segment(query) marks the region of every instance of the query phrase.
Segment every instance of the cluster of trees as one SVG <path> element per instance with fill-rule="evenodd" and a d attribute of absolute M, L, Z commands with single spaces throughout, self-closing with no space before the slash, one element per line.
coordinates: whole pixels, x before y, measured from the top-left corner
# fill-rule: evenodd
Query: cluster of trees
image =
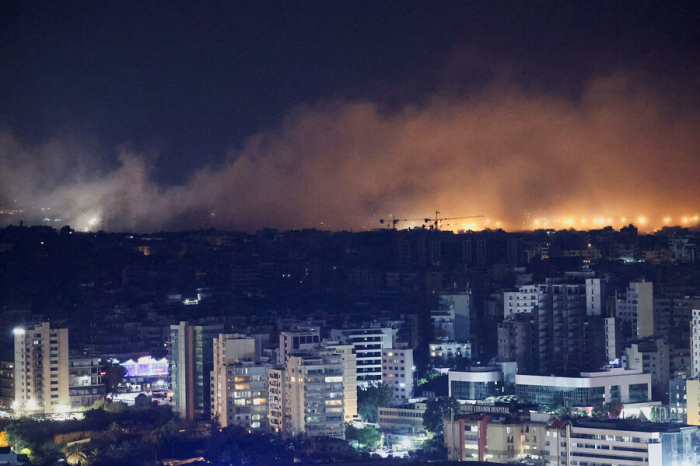
<path fill-rule="evenodd" d="M 345 431 L 345 439 L 348 441 L 357 441 L 359 447 L 368 450 L 376 450 L 376 448 L 380 446 L 381 440 L 381 435 L 373 426 L 367 426 L 364 428 L 356 428 L 351 424 L 347 423 Z"/>
<path fill-rule="evenodd" d="M 303 437 L 288 438 L 268 433 L 251 433 L 240 427 L 198 429 L 188 423 L 177 423 L 169 407 L 151 405 L 140 407 L 130 407 L 120 403 L 101 402 L 85 413 L 84 419 L 63 421 L 39 420 L 26 417 L 0 424 L 0 440 L 14 446 L 17 451 L 27 453 L 34 466 L 54 465 L 60 461 L 73 465 L 87 466 L 158 465 L 166 458 L 184 459 L 202 458 L 202 464 L 225 466 L 236 464 L 264 464 L 272 466 L 291 466 L 296 462 L 307 463 L 324 463 L 357 461 L 369 458 L 369 452 L 352 448 L 348 442 L 340 439 Z M 350 429 L 350 435 L 368 450 L 379 444 L 380 434 L 374 429 Z"/>

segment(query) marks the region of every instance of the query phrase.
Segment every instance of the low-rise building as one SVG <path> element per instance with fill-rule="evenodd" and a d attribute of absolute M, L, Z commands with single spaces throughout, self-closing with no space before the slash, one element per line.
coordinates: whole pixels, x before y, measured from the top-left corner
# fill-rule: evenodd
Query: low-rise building
<path fill-rule="evenodd" d="M 471 359 L 471 343 L 461 343 L 453 341 L 436 341 L 429 344 L 430 361 L 435 365 L 443 364 L 456 358 L 462 358 Z"/>
<path fill-rule="evenodd" d="M 638 420 L 598 419 L 582 418 L 572 421 L 550 420 L 543 422 L 534 418 L 511 416 L 495 416 L 487 414 L 468 414 L 445 420 L 445 445 L 448 451 L 448 460 L 473 462 L 480 461 L 526 464 L 545 464 L 549 466 L 584 466 L 588 465 L 635 466 L 670 466 L 698 464 L 699 427 L 675 424 L 643 422 Z"/>
<path fill-rule="evenodd" d="M 547 423 L 543 422 L 532 421 L 528 416 L 508 415 L 497 415 L 477 413 L 465 414 L 445 419 L 444 439 L 449 461 L 512 463 L 521 463 L 525 461 L 544 462 Z"/>
<path fill-rule="evenodd" d="M 69 374 L 70 379 L 69 392 L 71 411 L 78 411 L 90 408 L 95 402 L 104 400 L 106 393 L 106 386 L 103 380 L 104 366 L 99 358 L 80 356 L 70 357 Z"/>
<path fill-rule="evenodd" d="M 517 367 L 516 362 L 512 362 L 491 366 L 471 366 L 468 371 L 450 371 L 448 374 L 448 384 L 449 396 L 453 396 L 459 400 L 483 400 L 492 397 L 512 394 L 512 389 L 515 382 L 515 374 Z"/>
<path fill-rule="evenodd" d="M 639 403 L 651 401 L 651 374 L 645 374 L 640 370 L 631 370 L 619 368 L 614 368 L 609 370 L 600 372 L 581 373 L 580 377 L 566 377 L 523 375 L 516 375 L 516 395 L 519 401 L 541 405 L 566 405 L 576 407 L 585 407 L 598 406 L 611 401 L 620 401 L 624 403 Z"/>

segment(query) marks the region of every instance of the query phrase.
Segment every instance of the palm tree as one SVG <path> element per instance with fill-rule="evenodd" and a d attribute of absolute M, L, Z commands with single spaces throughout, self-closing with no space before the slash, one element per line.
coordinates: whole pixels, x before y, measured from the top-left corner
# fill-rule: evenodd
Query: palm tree
<path fill-rule="evenodd" d="M 106 434 L 112 441 L 116 442 L 120 435 L 122 431 L 121 427 L 115 422 L 112 422 L 109 426 L 106 432 Z"/>
<path fill-rule="evenodd" d="M 86 463 L 87 456 L 84 450 L 84 444 L 80 443 L 75 443 L 64 447 L 63 452 L 66 457 L 67 464 L 74 466 Z"/>
<path fill-rule="evenodd" d="M 98 464 L 99 460 L 101 456 L 101 452 L 98 448 L 94 448 L 90 453 L 87 458 L 86 465 L 91 465 Z"/>

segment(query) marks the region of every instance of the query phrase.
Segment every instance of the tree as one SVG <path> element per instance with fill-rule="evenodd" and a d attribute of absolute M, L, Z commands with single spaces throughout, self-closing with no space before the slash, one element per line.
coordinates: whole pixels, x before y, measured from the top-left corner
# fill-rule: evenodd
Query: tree
<path fill-rule="evenodd" d="M 346 424 L 346 440 L 356 440 L 360 447 L 365 447 L 372 450 L 376 449 L 381 442 L 381 434 L 372 426 L 367 426 L 364 428 L 356 428 L 351 424 Z"/>
<path fill-rule="evenodd" d="M 423 424 L 426 430 L 436 435 L 442 435 L 444 428 L 444 419 L 450 416 L 454 411 L 454 414 L 458 414 L 460 410 L 459 402 L 453 397 L 439 397 L 428 400 L 426 410 L 423 415 Z"/>
<path fill-rule="evenodd" d="M 612 402 L 595 407 L 592 414 L 597 417 L 601 417 L 618 418 L 623 410 L 624 406 L 620 401 L 612 401 Z"/>
<path fill-rule="evenodd" d="M 64 447 L 63 452 L 66 457 L 67 464 L 72 465 L 78 465 L 83 464 L 87 461 L 87 456 L 84 450 L 84 443 L 75 443 Z"/>
<path fill-rule="evenodd" d="M 378 422 L 378 408 L 381 407 L 388 406 L 392 395 L 392 389 L 384 384 L 376 387 L 369 387 L 365 389 L 358 387 L 358 414 L 363 421 L 375 423 Z"/>
<path fill-rule="evenodd" d="M 118 364 L 113 363 L 109 360 L 102 360 L 105 367 L 105 371 L 104 380 L 108 393 L 113 393 L 117 392 L 118 386 L 123 380 L 126 374 L 126 368 Z"/>

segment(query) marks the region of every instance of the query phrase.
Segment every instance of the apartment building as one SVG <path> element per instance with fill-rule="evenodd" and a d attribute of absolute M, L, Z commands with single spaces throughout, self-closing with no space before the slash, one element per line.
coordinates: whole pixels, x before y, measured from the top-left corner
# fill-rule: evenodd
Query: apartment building
<path fill-rule="evenodd" d="M 283 388 L 285 420 L 282 424 L 285 433 L 293 436 L 303 433 L 307 436 L 325 436 L 344 438 L 343 367 L 342 356 L 331 350 L 319 349 L 308 353 L 289 355 L 284 373 L 284 384 Z"/>
<path fill-rule="evenodd" d="M 237 425 L 250 430 L 267 430 L 269 413 L 268 402 L 269 366 L 257 362 L 256 342 L 254 338 L 239 334 L 220 334 L 213 342 L 213 369 L 211 373 L 211 417 L 217 419 L 222 427 Z"/>
<path fill-rule="evenodd" d="M 70 412 L 69 383 L 70 385 L 69 370 L 68 329 L 62 329 L 52 328 L 50 322 L 44 322 L 39 325 L 14 328 L 15 355 L 15 397 L 14 406 L 16 412 L 24 414 L 51 414 Z"/>
<path fill-rule="evenodd" d="M 209 418 L 211 411 L 211 374 L 214 356 L 213 341 L 223 330 L 223 324 L 205 325 L 193 325 L 183 321 L 179 324 L 170 326 L 171 338 L 170 356 L 172 389 L 173 393 L 172 408 L 182 419 L 191 420 Z"/>
<path fill-rule="evenodd" d="M 341 345 L 324 341 L 324 347 L 341 356 L 343 369 L 344 409 L 344 416 L 345 422 L 351 422 L 358 419 L 357 382 L 357 358 L 354 352 L 354 347 L 351 345 Z"/>
<path fill-rule="evenodd" d="M 640 281 L 638 282 L 630 282 L 624 293 L 617 294 L 615 315 L 618 321 L 621 325 L 621 332 L 624 346 L 634 340 L 644 338 L 655 334 L 654 323 L 654 305 L 653 282 Z"/>
<path fill-rule="evenodd" d="M 95 402 L 104 400 L 107 390 L 103 378 L 105 368 L 100 358 L 80 356 L 72 356 L 69 361 L 69 394 L 71 411 L 75 411 L 84 410 L 90 408 Z"/>
<path fill-rule="evenodd" d="M 413 349 L 382 349 L 382 373 L 384 384 L 392 389 L 391 405 L 397 405 L 406 403 L 412 396 L 413 380 Z"/>
<path fill-rule="evenodd" d="M 382 349 L 391 349 L 393 346 L 393 329 L 389 328 L 360 328 L 356 329 L 331 329 L 330 334 L 331 340 L 337 341 L 341 344 L 349 345 L 353 346 L 357 361 L 357 384 L 364 387 L 372 385 L 379 385 L 383 383 L 382 372 Z"/>

